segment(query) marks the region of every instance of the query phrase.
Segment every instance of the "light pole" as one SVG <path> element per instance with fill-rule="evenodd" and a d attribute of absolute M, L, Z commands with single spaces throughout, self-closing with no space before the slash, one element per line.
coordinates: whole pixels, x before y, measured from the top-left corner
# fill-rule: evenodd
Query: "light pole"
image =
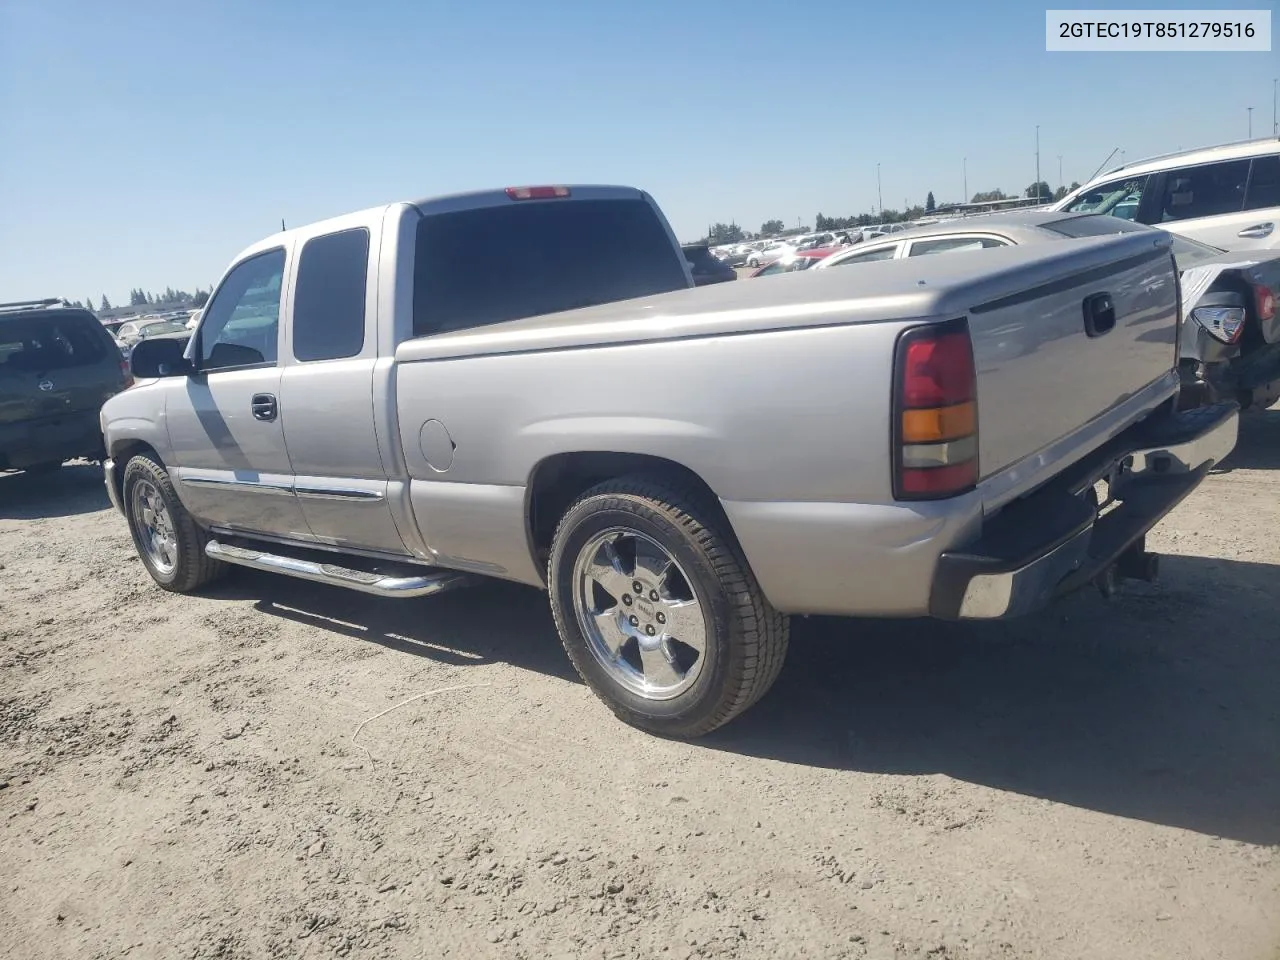
<path fill-rule="evenodd" d="M 1248 138 L 1252 140 L 1252 113 L 1253 107 L 1247 107 L 1248 117 Z"/>
<path fill-rule="evenodd" d="M 880 163 L 878 162 L 876 166 L 877 174 L 877 183 L 879 210 L 881 217 L 883 214 L 883 205 L 880 170 Z"/>
<path fill-rule="evenodd" d="M 1036 149 L 1035 153 L 1036 161 L 1036 171 L 1035 176 L 1036 180 L 1035 187 L 1035 199 L 1038 204 L 1040 200 L 1040 161 L 1039 138 L 1039 125 L 1035 125 L 1035 139 Z"/>
<path fill-rule="evenodd" d="M 1062 173 L 1062 154 L 1057 156 L 1058 161 L 1059 173 L 1059 187 L 1063 186 L 1064 184 Z"/>
<path fill-rule="evenodd" d="M 1277 88 L 1278 78 L 1273 78 L 1273 136 L 1280 137 L 1280 125 L 1277 121 Z"/>
<path fill-rule="evenodd" d="M 963 181 L 964 191 L 962 201 L 966 203 L 969 202 L 969 194 L 967 188 L 967 156 L 962 160 L 963 166 Z"/>

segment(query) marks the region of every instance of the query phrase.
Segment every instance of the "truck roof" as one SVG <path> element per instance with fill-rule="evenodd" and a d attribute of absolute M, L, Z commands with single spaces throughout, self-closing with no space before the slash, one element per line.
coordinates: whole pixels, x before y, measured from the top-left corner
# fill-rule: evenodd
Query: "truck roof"
<path fill-rule="evenodd" d="M 345 229 L 357 222 L 365 222 L 375 215 L 380 216 L 393 206 L 411 207 L 426 215 L 482 208 L 517 202 L 539 203 L 570 202 L 577 200 L 626 199 L 644 200 L 648 195 L 638 188 L 618 185 L 568 184 L 562 186 L 569 191 L 568 197 L 548 199 L 515 200 L 506 192 L 514 187 L 464 192 L 412 200 L 395 201 L 307 223 L 270 234 L 239 251 L 231 262 L 235 263 L 248 256 L 280 246 L 286 239 L 301 236 L 308 238 Z"/>

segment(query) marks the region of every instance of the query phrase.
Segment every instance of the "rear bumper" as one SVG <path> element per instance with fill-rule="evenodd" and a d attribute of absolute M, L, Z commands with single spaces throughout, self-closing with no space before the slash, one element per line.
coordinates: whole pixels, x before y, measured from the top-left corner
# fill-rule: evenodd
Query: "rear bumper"
<path fill-rule="evenodd" d="M 97 411 L 83 411 L 64 415 L 0 426 L 0 468 L 21 469 L 39 464 L 82 457 L 97 458 L 104 454 L 103 441 Z"/>
<path fill-rule="evenodd" d="M 1192 491 L 1237 442 L 1238 406 L 1230 402 L 1180 412 L 1161 414 L 1135 425 L 1034 493 L 1007 506 L 998 516 L 984 523 L 981 537 L 959 548 L 943 551 L 938 560 L 929 601 L 929 615 L 945 619 L 999 619 L 1027 614 L 1099 576 Z M 1099 480 L 1106 480 L 1117 505 L 1099 515 L 1087 494 Z"/>

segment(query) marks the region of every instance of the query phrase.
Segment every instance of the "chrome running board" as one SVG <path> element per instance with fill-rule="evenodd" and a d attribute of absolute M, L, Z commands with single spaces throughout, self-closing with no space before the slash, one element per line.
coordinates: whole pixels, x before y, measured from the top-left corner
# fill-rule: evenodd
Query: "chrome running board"
<path fill-rule="evenodd" d="M 469 575 L 455 571 L 427 567 L 421 575 L 399 576 L 356 570 L 329 563 L 324 563 L 225 544 L 210 539 L 204 548 L 208 557 L 227 563 L 346 588 L 378 596 L 405 598 L 428 596 L 466 585 L 474 581 Z"/>

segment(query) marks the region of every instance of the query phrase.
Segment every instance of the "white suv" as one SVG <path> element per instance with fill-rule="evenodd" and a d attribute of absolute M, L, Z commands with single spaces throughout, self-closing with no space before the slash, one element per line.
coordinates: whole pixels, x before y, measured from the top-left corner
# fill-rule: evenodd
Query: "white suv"
<path fill-rule="evenodd" d="M 1194 150 L 1137 162 L 1114 169 L 1066 196 L 1051 209 L 1062 211 L 1107 213 L 1165 229 L 1230 251 L 1280 248 L 1280 139 L 1270 138 L 1237 144 Z"/>

